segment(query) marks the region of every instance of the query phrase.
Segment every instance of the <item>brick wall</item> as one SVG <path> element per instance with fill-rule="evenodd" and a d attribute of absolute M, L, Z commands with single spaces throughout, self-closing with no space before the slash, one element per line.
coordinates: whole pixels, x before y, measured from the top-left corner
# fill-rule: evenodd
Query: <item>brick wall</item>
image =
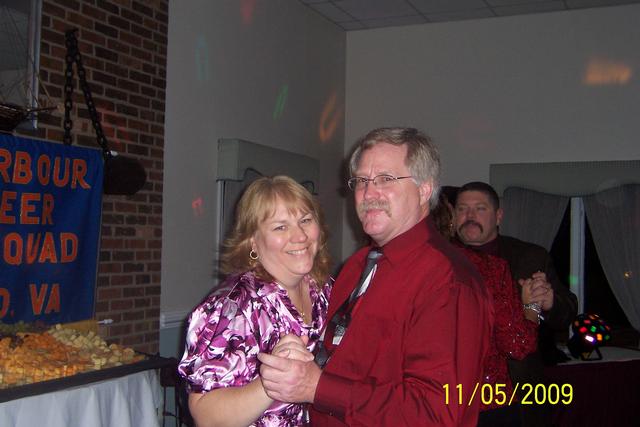
<path fill-rule="evenodd" d="M 43 0 L 40 67 L 40 77 L 53 101 L 62 105 L 64 82 L 65 30 L 76 27 L 80 50 L 95 104 L 111 149 L 138 158 L 147 171 L 147 182 L 143 190 L 132 196 L 103 196 L 100 253 L 96 293 L 96 319 L 113 319 L 114 323 L 100 331 L 108 341 L 132 347 L 137 350 L 154 353 L 159 349 L 160 277 L 162 223 L 162 192 L 168 8 L 168 0 Z M 83 146 L 97 147 L 92 125 L 74 72 L 75 88 L 72 118 L 74 143 Z M 63 132 L 63 113 L 57 112 L 48 117 L 41 118 L 38 129 L 28 135 L 61 143 Z"/>

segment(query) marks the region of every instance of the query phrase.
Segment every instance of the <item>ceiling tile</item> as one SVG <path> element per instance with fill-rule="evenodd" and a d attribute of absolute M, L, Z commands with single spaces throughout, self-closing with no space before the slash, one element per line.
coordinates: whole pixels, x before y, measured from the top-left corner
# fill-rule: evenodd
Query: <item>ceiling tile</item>
<path fill-rule="evenodd" d="M 333 2 L 341 9 L 348 13 L 355 18 L 360 20 L 364 20 L 395 17 L 415 15 L 418 13 L 412 5 L 404 0 L 337 0 Z"/>
<path fill-rule="evenodd" d="M 452 12 L 466 10 L 481 9 L 486 7 L 486 4 L 484 0 L 457 0 L 453 1 L 449 0 L 407 0 L 419 11 L 423 13 L 433 13 Z"/>
<path fill-rule="evenodd" d="M 526 4 L 546 2 L 550 0 L 486 0 L 487 4 L 490 6 L 494 6 L 517 5 L 522 5 Z"/>
<path fill-rule="evenodd" d="M 309 4 L 308 6 L 326 17 L 335 23 L 345 22 L 354 20 L 354 18 L 340 9 L 335 6 L 334 4 L 326 2 L 321 3 Z"/>
<path fill-rule="evenodd" d="M 452 12 L 432 14 L 428 14 L 427 17 L 431 22 L 457 21 L 459 20 L 476 19 L 487 18 L 496 16 L 492 10 L 488 8 L 483 8 L 470 11 Z"/>
<path fill-rule="evenodd" d="M 565 0 L 568 7 L 573 9 L 593 7 L 608 6 L 628 4 L 636 3 L 640 2 L 640 0 Z"/>
<path fill-rule="evenodd" d="M 423 24 L 428 22 L 426 18 L 420 15 L 413 15 L 415 16 L 395 17 L 378 19 L 374 19 L 362 21 L 364 25 L 368 28 L 375 28 L 395 26 L 402 26 L 419 24 Z"/>
<path fill-rule="evenodd" d="M 506 16 L 536 13 L 566 10 L 565 3 L 561 0 L 556 0 L 554 1 L 548 1 L 544 3 L 533 3 L 514 5 L 494 7 L 493 9 L 498 16 Z"/>
<path fill-rule="evenodd" d="M 468 19 L 478 19 L 498 16 L 517 15 L 542 12 L 547 12 L 605 6 L 613 6 L 629 4 L 639 4 L 640 0 L 299 0 L 304 4 L 313 9 L 347 31 L 392 26 L 410 25 L 426 22 L 433 22 L 454 21 Z"/>

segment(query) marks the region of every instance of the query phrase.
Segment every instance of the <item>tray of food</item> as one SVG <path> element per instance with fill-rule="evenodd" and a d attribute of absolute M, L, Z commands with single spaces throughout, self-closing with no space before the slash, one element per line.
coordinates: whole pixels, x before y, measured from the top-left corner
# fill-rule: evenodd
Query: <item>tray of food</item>
<path fill-rule="evenodd" d="M 107 344 L 97 333 L 97 328 L 87 327 L 96 321 L 65 325 L 46 326 L 17 324 L 17 325 L 0 325 L 0 402 L 16 399 L 32 395 L 51 392 L 99 381 L 115 378 L 150 369 L 159 369 L 171 363 L 170 359 L 136 352 L 132 349 L 115 344 Z"/>

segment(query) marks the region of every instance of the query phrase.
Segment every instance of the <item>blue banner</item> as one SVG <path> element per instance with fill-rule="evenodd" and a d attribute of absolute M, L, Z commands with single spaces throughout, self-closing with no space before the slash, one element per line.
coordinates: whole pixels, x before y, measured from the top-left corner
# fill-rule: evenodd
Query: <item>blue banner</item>
<path fill-rule="evenodd" d="M 94 299 L 100 228 L 103 173 L 102 153 L 98 150 L 0 134 L 0 322 L 6 323 L 42 321 L 48 324 L 67 322 L 92 318 L 94 313 Z"/>

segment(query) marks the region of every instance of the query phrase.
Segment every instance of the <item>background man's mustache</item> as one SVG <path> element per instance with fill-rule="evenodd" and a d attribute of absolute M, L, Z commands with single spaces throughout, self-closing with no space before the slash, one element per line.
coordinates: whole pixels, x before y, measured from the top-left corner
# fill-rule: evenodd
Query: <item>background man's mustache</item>
<path fill-rule="evenodd" d="M 483 226 L 479 223 L 475 221 L 471 220 L 468 220 L 462 224 L 458 229 L 459 232 L 461 230 L 468 225 L 473 225 L 479 227 L 482 233 L 484 231 Z"/>

